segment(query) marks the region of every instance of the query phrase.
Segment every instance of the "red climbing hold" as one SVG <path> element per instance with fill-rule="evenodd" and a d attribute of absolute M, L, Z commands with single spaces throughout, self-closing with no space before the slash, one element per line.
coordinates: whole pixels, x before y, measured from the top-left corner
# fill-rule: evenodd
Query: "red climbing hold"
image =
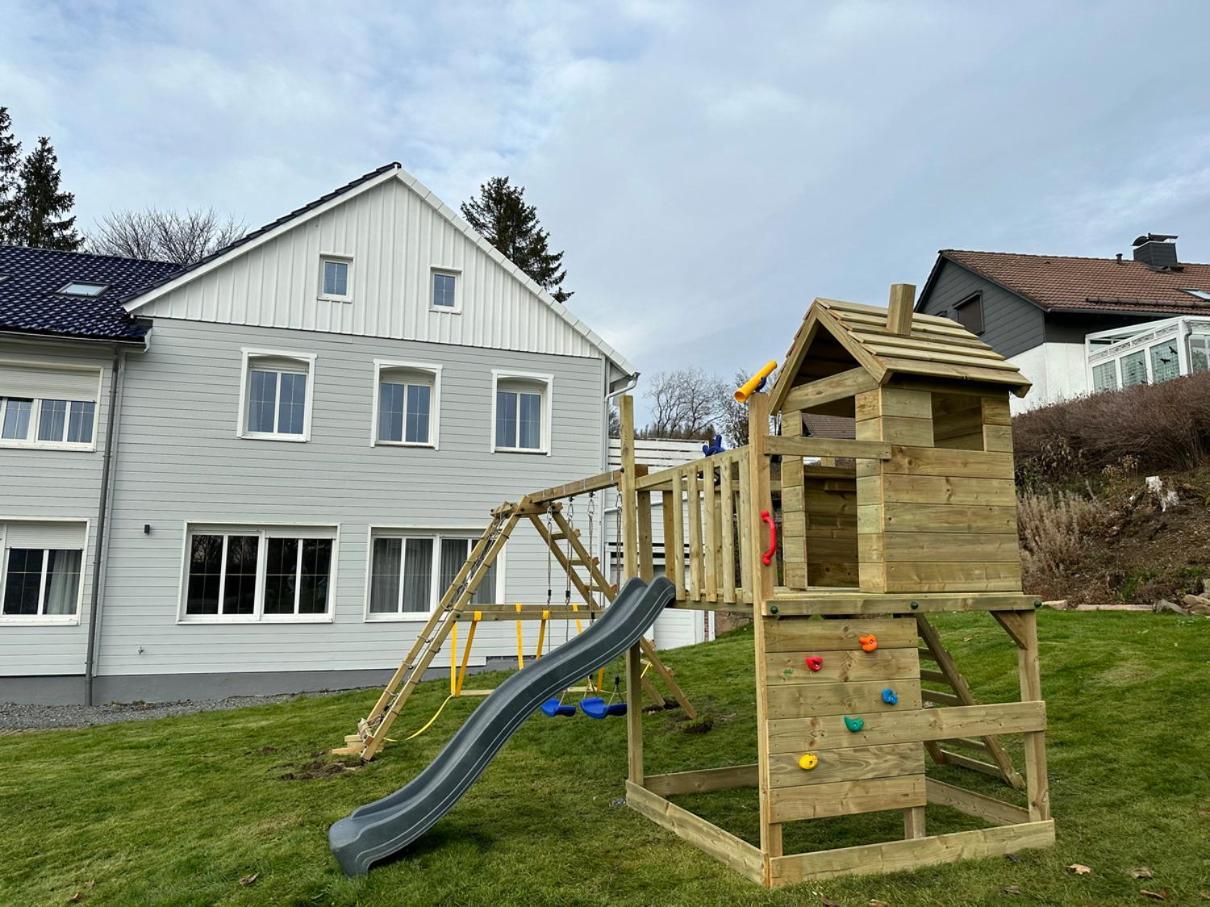
<path fill-rule="evenodd" d="M 822 656 L 808 656 L 803 660 L 810 671 L 817 672 L 821 669 L 823 662 Z"/>

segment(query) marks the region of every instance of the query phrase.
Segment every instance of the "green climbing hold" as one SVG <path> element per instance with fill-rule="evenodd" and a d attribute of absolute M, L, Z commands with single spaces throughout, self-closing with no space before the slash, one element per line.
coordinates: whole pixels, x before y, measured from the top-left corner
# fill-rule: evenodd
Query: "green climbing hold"
<path fill-rule="evenodd" d="M 854 717 L 844 716 L 844 722 L 848 731 L 855 733 L 861 731 L 864 726 L 864 720 L 860 717 Z"/>

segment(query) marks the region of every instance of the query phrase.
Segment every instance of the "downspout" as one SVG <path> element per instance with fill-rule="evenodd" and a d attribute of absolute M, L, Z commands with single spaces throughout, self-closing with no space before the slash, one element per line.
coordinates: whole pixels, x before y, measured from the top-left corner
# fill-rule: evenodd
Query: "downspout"
<path fill-rule="evenodd" d="M 92 575 L 93 581 L 90 597 L 89 624 L 85 669 L 85 704 L 91 706 L 94 698 L 93 682 L 96 653 L 99 639 L 101 591 L 104 578 L 104 557 L 107 547 L 107 538 L 111 480 L 114 457 L 120 379 L 125 359 L 125 348 L 115 347 L 112 366 L 102 470 L 101 483 Z"/>
<path fill-rule="evenodd" d="M 606 377 L 606 392 L 604 398 L 605 421 L 607 428 L 604 439 L 603 466 L 605 470 L 609 470 L 608 457 L 609 441 L 610 441 L 608 429 L 609 409 L 613 399 L 632 390 L 637 384 L 639 377 L 637 372 L 630 376 L 615 390 L 611 390 L 608 381 L 608 360 L 605 365 Z M 611 508 L 604 506 L 604 501 L 601 509 L 600 546 L 597 555 L 599 565 L 612 565 L 608 558 L 607 515 L 612 512 L 618 515 L 614 518 L 620 521 L 620 512 L 617 507 Z"/>

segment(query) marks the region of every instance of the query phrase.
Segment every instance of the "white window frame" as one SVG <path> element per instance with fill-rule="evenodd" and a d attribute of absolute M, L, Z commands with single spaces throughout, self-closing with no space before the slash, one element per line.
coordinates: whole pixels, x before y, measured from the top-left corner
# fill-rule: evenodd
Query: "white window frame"
<path fill-rule="evenodd" d="M 350 255 L 338 253 L 321 253 L 320 258 L 318 280 L 318 298 L 325 301 L 344 302 L 352 302 L 354 292 L 354 258 Z M 325 276 L 326 264 L 330 261 L 336 263 L 341 263 L 347 265 L 346 293 L 342 294 L 329 293 L 325 292 Z"/>
<path fill-rule="evenodd" d="M 462 269 L 440 266 L 431 266 L 428 289 L 430 311 L 451 314 L 461 314 L 463 309 Z M 435 304 L 435 278 L 438 274 L 453 277 L 455 289 L 453 307 L 439 306 Z"/>
<path fill-rule="evenodd" d="M 62 288 L 57 291 L 57 295 L 63 295 L 72 296 L 78 298 L 96 298 L 101 295 L 109 288 L 110 284 L 83 280 L 72 280 L 65 284 Z M 95 292 L 81 292 L 77 290 L 72 290 L 73 287 L 86 287 L 95 290 Z"/>
<path fill-rule="evenodd" d="M 398 360 L 374 359 L 370 435 L 370 446 L 428 448 L 435 450 L 439 449 L 439 438 L 442 366 L 437 364 Z M 429 375 L 432 383 L 429 422 L 429 442 L 392 441 L 378 439 L 379 420 L 380 388 L 383 371 L 389 371 L 401 369 Z M 406 436 L 406 394 L 405 396 L 405 438 Z"/>
<path fill-rule="evenodd" d="M 534 455 L 550 455 L 552 448 L 553 420 L 553 388 L 554 378 L 552 374 L 500 369 L 492 369 L 490 433 L 490 452 L 495 453 L 511 453 Z M 499 383 L 510 381 L 530 382 L 543 385 L 542 428 L 541 445 L 537 448 L 503 447 L 497 445 L 496 436 L 497 399 Z"/>
<path fill-rule="evenodd" d="M 468 556 L 483 531 L 483 526 L 383 525 L 370 525 L 367 536 L 367 551 L 364 590 L 363 621 L 367 623 L 396 623 L 425 622 L 433 615 L 442 596 L 446 590 L 441 587 L 440 568 L 441 541 L 444 537 L 468 540 Z M 401 612 L 370 612 L 374 542 L 379 538 L 395 538 L 404 540 L 401 551 L 406 552 L 406 539 L 431 539 L 433 543 L 433 559 L 429 609 L 425 611 Z M 495 560 L 496 574 L 496 586 L 492 599 L 499 601 L 506 586 L 506 552 L 502 549 Z M 401 574 L 400 579 L 400 597 L 403 587 Z M 401 559 L 400 570 L 402 575 L 403 564 Z"/>
<path fill-rule="evenodd" d="M 28 515 L 12 516 L 0 514 L 0 625 L 29 626 L 71 626 L 80 624 L 83 607 L 88 565 L 86 558 L 91 531 L 91 520 L 87 518 L 55 517 L 31 519 Z M 4 591 L 7 582 L 8 550 L 5 525 L 10 522 L 35 523 L 67 523 L 84 526 L 83 541 L 80 548 L 81 554 L 80 578 L 75 611 L 74 615 L 4 615 L 2 608 Z M 40 607 L 45 607 L 42 598 L 45 594 L 46 568 L 44 555 L 43 578 L 43 587 L 40 591 Z"/>
<path fill-rule="evenodd" d="M 196 523 L 184 522 L 177 625 L 228 624 L 333 623 L 335 606 L 338 572 L 341 524 L 302 525 L 289 523 Z M 186 614 L 187 605 L 191 546 L 193 535 L 224 535 L 224 543 L 221 569 L 225 581 L 227 536 L 245 535 L 258 537 L 257 571 L 253 612 L 249 614 Z M 323 614 L 264 614 L 264 598 L 267 569 L 267 543 L 269 538 L 329 538 L 333 541 L 329 577 L 326 610 Z M 221 606 L 224 583 L 220 581 L 219 597 Z"/>
<path fill-rule="evenodd" d="M 97 388 L 94 401 L 69 401 L 69 403 L 82 402 L 92 402 L 94 406 L 92 437 L 91 442 L 43 441 L 38 439 L 42 406 L 42 401 L 48 399 L 65 399 L 60 397 L 44 396 L 32 398 L 29 437 L 23 440 L 0 438 L 0 448 L 46 449 L 82 452 L 96 452 L 101 410 L 103 375 L 102 370 L 89 368 L 66 369 L 75 372 L 96 373 Z M 0 426 L 3 425 L 4 414 L 9 398 L 0 397 Z M 1 364 L 16 364 L 32 367 L 44 365 L 51 368 L 52 364 L 34 363 L 11 363 L 5 359 Z M 67 424 L 65 420 L 64 438 L 66 436 Z M 52 367 L 63 370 L 63 366 Z M 69 404 L 68 420 L 71 408 Z"/>
<path fill-rule="evenodd" d="M 310 441 L 314 398 L 316 354 L 293 351 L 272 350 L 246 347 L 241 349 L 242 364 L 236 436 L 242 439 L 279 441 L 301 443 Z M 247 430 L 249 401 L 248 397 L 250 372 L 256 359 L 284 359 L 297 361 L 301 368 L 305 363 L 305 371 L 307 375 L 303 433 L 299 435 L 275 432 L 255 432 Z M 280 385 L 279 381 L 275 398 L 274 425 L 277 426 L 277 408 L 280 403 Z"/>

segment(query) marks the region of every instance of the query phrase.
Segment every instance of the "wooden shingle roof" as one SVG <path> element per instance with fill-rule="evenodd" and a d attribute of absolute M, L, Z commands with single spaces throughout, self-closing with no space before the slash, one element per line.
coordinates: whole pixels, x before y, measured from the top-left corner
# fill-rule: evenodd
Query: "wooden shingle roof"
<path fill-rule="evenodd" d="M 772 391 L 772 408 L 777 411 L 791 387 L 805 382 L 797 377 L 810 352 L 811 342 L 820 329 L 826 330 L 878 383 L 885 384 L 895 374 L 998 385 L 1023 397 L 1032 385 L 1014 365 L 962 326 L 951 319 L 912 313 L 910 334 L 897 334 L 887 327 L 887 309 L 818 297 L 811 306 L 786 355 L 780 375 Z"/>

